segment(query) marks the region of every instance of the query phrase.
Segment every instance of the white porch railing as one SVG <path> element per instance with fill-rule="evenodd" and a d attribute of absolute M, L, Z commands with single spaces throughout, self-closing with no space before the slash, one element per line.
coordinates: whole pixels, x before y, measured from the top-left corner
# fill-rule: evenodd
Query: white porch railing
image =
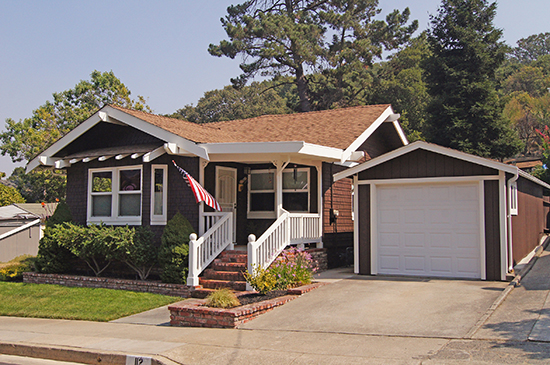
<path fill-rule="evenodd" d="M 233 212 L 216 213 L 216 221 L 199 239 L 195 233 L 190 235 L 189 250 L 189 271 L 186 285 L 195 286 L 199 285 L 199 274 L 227 247 L 233 245 Z"/>
<path fill-rule="evenodd" d="M 228 213 L 226 212 L 204 212 L 202 216 L 202 226 L 199 228 L 204 230 L 199 232 L 200 236 L 201 235 L 208 231 L 208 230 L 222 218 Z"/>
<path fill-rule="evenodd" d="M 319 214 L 305 213 L 289 213 L 290 225 L 290 244 L 294 244 L 317 243 L 321 242 L 321 228 L 320 221 L 321 219 Z"/>
<path fill-rule="evenodd" d="M 282 214 L 258 239 L 253 235 L 249 235 L 248 252 L 248 272 L 252 273 L 255 268 L 259 267 L 266 269 L 279 255 L 289 244 L 297 244 L 321 242 L 320 214 L 297 214 L 282 210 Z M 247 282 L 247 291 L 252 289 Z"/>
<path fill-rule="evenodd" d="M 290 229 L 289 213 L 283 210 L 283 212 L 277 220 L 256 240 L 256 238 L 253 234 L 249 235 L 248 240 L 247 254 L 248 258 L 248 264 L 247 268 L 249 273 L 253 273 L 255 268 L 260 267 L 264 269 L 268 267 L 290 242 Z M 247 290 L 252 290 L 252 288 L 247 282 Z"/>

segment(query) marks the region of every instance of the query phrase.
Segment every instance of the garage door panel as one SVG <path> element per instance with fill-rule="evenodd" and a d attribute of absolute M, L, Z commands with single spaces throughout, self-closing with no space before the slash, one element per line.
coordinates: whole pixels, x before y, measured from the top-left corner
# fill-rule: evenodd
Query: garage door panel
<path fill-rule="evenodd" d="M 429 258 L 430 265 L 430 269 L 431 273 L 435 276 L 452 276 L 452 269 L 453 265 L 452 261 L 453 261 L 452 257 L 446 256 L 433 256 Z"/>
<path fill-rule="evenodd" d="M 380 211 L 379 218 L 379 222 L 382 224 L 393 224 L 400 223 L 400 211 L 396 209 L 390 210 L 392 209 L 385 209 Z"/>
<path fill-rule="evenodd" d="M 403 244 L 404 248 L 419 248 L 424 249 L 426 244 L 426 240 L 425 233 L 423 232 L 405 232 L 402 234 L 403 240 Z"/>
<path fill-rule="evenodd" d="M 480 234 L 479 187 L 477 183 L 467 184 L 428 184 L 405 186 L 377 187 L 377 207 L 378 273 L 430 276 L 481 278 L 480 253 Z"/>
<path fill-rule="evenodd" d="M 379 264 L 380 270 L 382 270 L 388 273 L 398 273 L 400 269 L 400 256 L 398 255 L 380 255 L 379 258 Z"/>
<path fill-rule="evenodd" d="M 426 271 L 426 257 L 422 256 L 405 255 L 403 258 L 403 263 L 405 272 L 409 274 L 416 275 L 419 273 L 422 273 Z"/>
<path fill-rule="evenodd" d="M 400 233 L 390 232 L 387 233 L 381 232 L 379 234 L 379 244 L 381 248 L 399 248 L 400 246 Z"/>
<path fill-rule="evenodd" d="M 432 233 L 428 233 L 427 235 L 429 238 L 429 246 L 432 248 L 445 248 L 449 249 L 452 248 L 453 241 L 453 237 L 452 233 L 448 232 L 434 232 Z"/>

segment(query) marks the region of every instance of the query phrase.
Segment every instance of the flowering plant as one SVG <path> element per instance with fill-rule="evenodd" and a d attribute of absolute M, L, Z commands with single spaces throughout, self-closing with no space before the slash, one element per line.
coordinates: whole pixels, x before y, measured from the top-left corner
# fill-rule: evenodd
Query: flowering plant
<path fill-rule="evenodd" d="M 270 268 L 271 273 L 273 274 L 277 282 L 276 287 L 278 289 L 286 289 L 302 285 L 311 283 L 314 272 L 311 255 L 302 249 L 291 248 L 283 251 Z"/>

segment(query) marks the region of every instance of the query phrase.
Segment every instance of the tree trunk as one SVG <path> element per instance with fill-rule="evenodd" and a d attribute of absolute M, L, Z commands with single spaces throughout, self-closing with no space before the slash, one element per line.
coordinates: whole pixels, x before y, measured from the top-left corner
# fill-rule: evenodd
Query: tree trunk
<path fill-rule="evenodd" d="M 307 81 L 304 74 L 302 66 L 300 66 L 296 71 L 296 84 L 298 89 L 298 93 L 300 100 L 300 112 L 310 112 L 310 103 L 307 90 Z"/>

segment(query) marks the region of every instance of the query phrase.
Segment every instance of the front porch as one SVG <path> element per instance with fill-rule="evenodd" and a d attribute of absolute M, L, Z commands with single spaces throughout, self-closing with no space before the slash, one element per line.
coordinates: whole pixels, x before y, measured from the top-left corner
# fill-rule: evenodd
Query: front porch
<path fill-rule="evenodd" d="M 309 165 L 304 163 L 292 163 L 289 157 L 286 161 L 276 160 L 267 163 L 263 162 L 251 163 L 220 162 L 208 163 L 201 161 L 200 180 L 207 190 L 212 191 L 222 208 L 222 212 L 215 212 L 201 204 L 199 214 L 199 235 L 192 235 L 190 243 L 189 268 L 187 284 L 191 286 L 199 286 L 199 275 L 225 250 L 232 250 L 237 246 L 247 253 L 247 269 L 251 272 L 254 267 L 268 267 L 285 248 L 292 245 L 302 247 L 306 245 L 322 248 L 322 196 L 321 192 L 322 174 L 322 162 L 311 160 Z"/>

